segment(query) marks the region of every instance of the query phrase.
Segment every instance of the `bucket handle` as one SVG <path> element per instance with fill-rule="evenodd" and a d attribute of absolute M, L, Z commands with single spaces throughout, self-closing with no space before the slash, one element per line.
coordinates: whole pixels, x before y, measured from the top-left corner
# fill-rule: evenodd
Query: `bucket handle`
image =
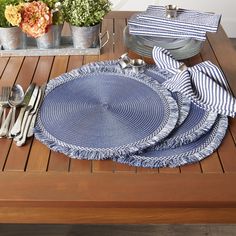
<path fill-rule="evenodd" d="M 108 43 L 109 39 L 109 32 L 107 31 L 103 33 L 104 34 L 99 37 L 100 43 L 100 50 L 102 48 Z"/>

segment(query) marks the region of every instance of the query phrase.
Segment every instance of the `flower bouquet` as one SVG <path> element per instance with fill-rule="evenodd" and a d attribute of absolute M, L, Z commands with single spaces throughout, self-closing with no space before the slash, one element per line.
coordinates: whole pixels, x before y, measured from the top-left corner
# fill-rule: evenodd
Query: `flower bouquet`
<path fill-rule="evenodd" d="M 40 1 L 32 1 L 34 2 L 19 3 L 18 5 L 14 5 L 10 4 L 11 5 L 6 6 L 5 12 L 5 16 L 9 23 L 14 26 L 19 26 L 22 30 L 24 32 L 29 36 L 36 38 L 41 36 L 45 34 L 47 32 L 48 28 L 52 23 L 52 13 L 49 8 L 44 2 Z"/>
<path fill-rule="evenodd" d="M 12 5 L 14 4 L 7 5 L 5 9 L 5 17 L 12 26 L 16 26 L 20 27 L 23 32 L 27 34 L 27 36 L 35 38 L 38 45 L 38 39 L 43 38 L 45 46 L 41 45 L 40 47 L 45 48 L 51 48 L 55 46 L 53 41 L 55 40 L 55 34 L 53 31 L 51 34 L 52 28 L 55 32 L 53 25 L 58 25 L 63 23 L 63 16 L 61 11 L 60 13 L 60 8 L 61 2 L 54 0 L 39 0 L 41 1 L 21 2 L 18 4 Z M 60 35 L 62 27 L 60 25 L 60 32 L 56 35 Z M 51 42 L 45 42 L 49 40 Z"/>

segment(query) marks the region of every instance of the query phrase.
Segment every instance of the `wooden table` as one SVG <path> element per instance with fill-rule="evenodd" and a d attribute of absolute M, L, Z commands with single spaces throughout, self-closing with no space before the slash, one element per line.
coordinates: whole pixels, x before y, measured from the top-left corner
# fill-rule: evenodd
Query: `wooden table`
<path fill-rule="evenodd" d="M 236 150 L 235 146 L 236 130 L 236 119 L 230 119 L 230 125 L 226 135 L 220 147 L 209 157 L 198 163 L 177 168 L 148 169 L 131 167 L 113 162 L 109 160 L 101 161 L 71 160 L 64 155 L 51 151 L 44 145 L 33 138 L 29 139 L 24 147 L 18 147 L 10 139 L 0 139 L 0 223 L 7 223 L 107 223 L 135 223 L 139 224 L 154 223 L 236 223 Z M 100 60 L 116 59 L 127 50 L 123 44 L 122 35 L 123 29 L 131 12 L 112 12 L 105 19 L 102 26 L 103 31 L 109 30 L 111 38 L 100 56 L 13 57 L 0 59 L 0 86 L 18 83 L 22 85 L 25 90 L 30 83 L 34 82 L 40 85 L 46 81 L 74 68 L 78 67 L 89 62 Z M 204 60 L 210 60 L 222 68 L 234 93 L 236 92 L 236 54 L 221 26 L 217 34 L 209 34 L 200 55 L 187 60 L 188 65 L 193 65 Z M 138 57 L 134 53 L 129 52 L 130 57 Z"/>

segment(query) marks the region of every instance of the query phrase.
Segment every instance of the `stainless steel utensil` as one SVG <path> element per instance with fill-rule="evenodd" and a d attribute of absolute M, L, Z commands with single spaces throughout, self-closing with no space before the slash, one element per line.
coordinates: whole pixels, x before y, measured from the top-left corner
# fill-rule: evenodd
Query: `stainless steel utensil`
<path fill-rule="evenodd" d="M 8 100 L 8 102 L 11 107 L 11 109 L 9 113 L 9 115 L 12 109 L 11 121 L 10 124 L 8 131 L 8 138 L 12 138 L 12 135 L 11 137 L 10 132 L 15 122 L 16 107 L 20 105 L 23 102 L 24 98 L 24 92 L 22 87 L 18 84 L 17 84 L 13 86 L 11 94 Z"/>
<path fill-rule="evenodd" d="M 27 107 L 29 103 L 33 92 L 35 87 L 35 84 L 33 83 L 27 88 L 24 98 L 22 105 L 23 103 L 23 107 L 21 109 L 17 119 L 12 129 L 11 130 L 10 135 L 13 137 L 20 133 L 21 129 L 21 126 L 23 118 L 26 108 Z"/>
<path fill-rule="evenodd" d="M 38 94 L 39 90 L 39 87 L 36 85 L 33 92 L 27 107 L 26 108 L 23 118 L 21 126 L 20 133 L 16 136 L 14 137 L 14 141 L 20 141 L 21 137 L 22 138 L 24 131 L 27 120 L 30 113 L 33 109 L 36 101 L 37 99 Z"/>
<path fill-rule="evenodd" d="M 30 112 L 27 118 L 26 122 L 24 126 L 23 132 L 19 136 L 19 141 L 16 142 L 17 147 L 18 146 L 21 146 L 25 144 L 27 136 L 27 135 L 31 122 L 32 119 L 34 114 L 35 114 L 40 103 L 42 92 L 40 88 L 38 91 L 38 93 L 37 98 L 33 107 L 30 111 Z"/>
<path fill-rule="evenodd" d="M 13 125 L 15 120 L 15 112 L 16 106 L 22 103 L 24 96 L 24 92 L 22 88 L 19 84 L 17 84 L 12 87 L 10 95 L 8 99 L 8 103 L 11 107 L 11 108 L 7 116 L 7 117 L 3 123 L 0 130 L 0 136 L 3 137 L 8 135 L 9 127 L 10 129 Z"/>
<path fill-rule="evenodd" d="M 40 101 L 37 108 L 36 112 L 33 114 L 29 129 L 27 135 L 27 137 L 29 137 L 33 136 L 34 132 L 33 132 L 37 116 L 38 113 L 44 98 L 44 94 L 46 89 L 47 84 L 45 83 L 41 86 L 40 91 L 41 89 L 41 96 Z"/>
<path fill-rule="evenodd" d="M 10 94 L 11 88 L 9 87 L 2 87 L 0 99 L 0 120 L 3 115 L 2 121 L 2 125 L 5 120 L 6 116 L 6 108 L 8 105 L 8 98 Z"/>

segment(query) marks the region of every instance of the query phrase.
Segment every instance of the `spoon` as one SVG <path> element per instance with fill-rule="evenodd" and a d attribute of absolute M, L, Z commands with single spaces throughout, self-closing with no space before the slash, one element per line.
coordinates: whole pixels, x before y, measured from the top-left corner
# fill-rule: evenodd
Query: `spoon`
<path fill-rule="evenodd" d="M 22 88 L 19 84 L 17 84 L 12 87 L 11 93 L 9 97 L 8 102 L 11 107 L 11 108 L 6 119 L 3 124 L 3 128 L 2 126 L 0 130 L 0 135 L 1 137 L 9 135 L 8 136 L 10 139 L 11 137 L 10 132 L 7 131 L 10 131 L 14 124 L 15 120 L 16 107 L 20 105 L 23 101 L 24 97 L 24 92 Z M 10 128 L 9 126 L 10 124 Z"/>

